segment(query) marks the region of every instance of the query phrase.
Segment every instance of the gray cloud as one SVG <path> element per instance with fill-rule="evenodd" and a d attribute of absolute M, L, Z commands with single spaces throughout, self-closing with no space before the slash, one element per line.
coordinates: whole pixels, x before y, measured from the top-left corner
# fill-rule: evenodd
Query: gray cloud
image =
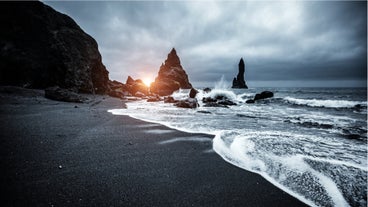
<path fill-rule="evenodd" d="M 176 48 L 191 81 L 195 83 L 216 81 L 223 75 L 229 82 L 236 75 L 238 62 L 241 56 L 246 60 L 246 79 L 252 82 L 273 81 L 277 83 L 281 81 L 331 81 L 337 84 L 358 82 L 366 85 L 367 73 L 367 2 L 320 2 L 316 1 L 268 2 L 214 2 L 210 1 L 202 2 L 169 2 L 165 1 L 153 2 L 45 2 L 55 9 L 70 16 L 88 33 L 95 38 L 98 43 L 105 64 L 110 72 L 110 78 L 123 81 L 130 75 L 136 78 L 155 77 L 161 64 L 172 47 Z"/>

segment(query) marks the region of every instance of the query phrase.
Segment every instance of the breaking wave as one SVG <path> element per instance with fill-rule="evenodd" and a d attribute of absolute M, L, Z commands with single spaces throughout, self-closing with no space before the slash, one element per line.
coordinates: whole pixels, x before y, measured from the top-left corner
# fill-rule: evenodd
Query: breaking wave
<path fill-rule="evenodd" d="M 317 107 L 336 108 L 354 108 L 365 107 L 366 109 L 367 105 L 366 102 L 357 101 L 339 100 L 330 100 L 310 99 L 302 99 L 290 97 L 285 97 L 284 100 L 289 103 L 297 105 L 301 105 L 313 107 Z"/>
<path fill-rule="evenodd" d="M 345 98 L 352 94 L 348 91 L 343 93 L 340 100 L 335 100 L 330 96 L 342 92 L 328 89 L 319 93 L 315 92 L 289 91 L 275 93 L 275 97 L 267 101 L 263 101 L 253 104 L 246 104 L 245 100 L 253 98 L 255 94 L 261 92 L 250 89 L 246 90 L 233 90 L 225 88 L 224 84 L 218 84 L 218 87 L 207 93 L 200 90 L 196 97 L 200 103 L 203 97 L 213 97 L 221 96 L 238 104 L 229 108 L 203 107 L 196 109 L 184 109 L 160 102 L 152 103 L 141 101 L 127 103 L 127 109 L 109 110 L 114 114 L 121 114 L 148 121 L 165 125 L 171 128 L 187 132 L 194 132 L 211 134 L 215 135 L 213 142 L 213 148 L 215 152 L 228 162 L 243 169 L 257 173 L 281 189 L 309 205 L 314 206 L 367 206 L 367 129 L 366 112 L 367 102 L 363 101 L 366 91 L 363 92 L 350 101 Z M 177 99 L 184 99 L 188 97 L 189 90 L 180 90 L 172 95 Z M 355 108 L 363 108 L 362 113 L 355 113 Z M 326 94 L 331 95 L 325 100 L 320 100 L 321 96 L 326 98 Z M 171 141 L 179 142 L 184 140 L 178 138 Z M 311 94 L 315 96 L 311 98 L 306 98 Z M 209 141 L 199 139 L 196 141 Z"/>

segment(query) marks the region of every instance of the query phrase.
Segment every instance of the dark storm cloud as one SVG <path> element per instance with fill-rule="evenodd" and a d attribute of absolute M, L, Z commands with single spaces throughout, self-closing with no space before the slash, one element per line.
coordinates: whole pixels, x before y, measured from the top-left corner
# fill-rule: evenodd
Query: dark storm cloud
<path fill-rule="evenodd" d="M 314 80 L 357 80 L 366 81 L 367 73 L 367 7 L 366 2 L 321 2 L 315 1 L 307 2 L 301 1 L 283 2 L 214 2 L 210 1 L 202 2 L 136 2 L 45 2 L 55 9 L 72 17 L 83 29 L 97 40 L 105 64 L 110 72 L 110 78 L 124 81 L 129 74 L 138 79 L 147 76 L 155 77 L 159 67 L 172 47 L 175 47 L 192 82 L 200 82 L 217 81 L 223 74 L 226 80 L 231 80 L 237 74 L 237 63 L 242 56 L 246 63 L 246 78 L 251 81 Z"/>

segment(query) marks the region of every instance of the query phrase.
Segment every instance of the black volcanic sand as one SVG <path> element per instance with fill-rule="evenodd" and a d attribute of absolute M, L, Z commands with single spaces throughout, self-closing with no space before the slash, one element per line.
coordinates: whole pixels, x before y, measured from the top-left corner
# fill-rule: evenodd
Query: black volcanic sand
<path fill-rule="evenodd" d="M 108 109 L 125 107 L 121 100 L 108 97 L 90 95 L 91 102 L 83 104 L 57 102 L 43 98 L 43 91 L 6 88 L 2 87 L 0 91 L 1 173 L 1 202 L 2 206 L 306 206 L 301 202 L 285 193 L 258 175 L 238 168 L 226 162 L 212 150 L 211 136 L 202 134 L 190 134 L 173 130 L 163 126 L 145 122 L 125 116 L 117 116 L 107 112 Z M 160 143 L 175 138 L 182 139 L 176 142 Z M 182 141 L 186 138 L 197 139 L 200 141 Z"/>

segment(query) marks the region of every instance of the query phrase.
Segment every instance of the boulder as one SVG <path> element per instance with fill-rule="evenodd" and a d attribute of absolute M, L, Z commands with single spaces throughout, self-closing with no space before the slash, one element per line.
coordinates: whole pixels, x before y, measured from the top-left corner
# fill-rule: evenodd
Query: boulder
<path fill-rule="evenodd" d="M 66 15 L 58 12 L 52 8 L 39 1 L 15 2 L 1 2 L 0 13 L 0 23 L 1 27 L 0 38 L 0 85 L 10 85 L 43 89 L 57 85 L 63 88 L 76 92 L 104 94 L 108 92 L 108 72 L 102 62 L 97 43 L 94 39 L 80 28 L 73 19 Z"/>
<path fill-rule="evenodd" d="M 206 87 L 206 88 L 203 89 L 204 94 L 205 93 L 207 93 L 211 92 L 211 88 Z"/>
<path fill-rule="evenodd" d="M 45 89 L 45 96 L 46 98 L 58 101 L 71 102 L 82 103 L 88 100 L 88 99 L 74 92 L 67 89 L 64 89 L 57 86 L 53 87 L 52 87 Z"/>
<path fill-rule="evenodd" d="M 161 101 L 160 97 L 151 97 L 147 99 L 147 102 L 157 102 Z"/>
<path fill-rule="evenodd" d="M 180 63 L 180 59 L 177 55 L 176 50 L 173 48 L 165 61 L 161 66 L 159 70 L 158 75 L 155 79 L 155 81 L 151 84 L 150 89 L 152 92 L 158 94 L 162 96 L 170 95 L 175 91 L 181 89 L 179 88 L 186 89 L 190 89 L 193 87 L 190 83 L 187 75 Z"/>
<path fill-rule="evenodd" d="M 198 92 L 199 91 L 193 88 L 190 90 L 189 97 L 191 98 L 195 98 Z"/>
<path fill-rule="evenodd" d="M 178 102 L 174 104 L 176 106 L 182 108 L 197 108 L 199 105 L 197 101 L 197 99 L 193 98 L 186 98 L 188 99 L 178 101 Z"/>
<path fill-rule="evenodd" d="M 245 68 L 245 64 L 243 60 L 243 58 L 241 58 L 238 66 L 239 70 L 237 77 L 234 77 L 232 85 L 232 88 L 243 88 L 247 89 L 248 88 L 245 82 L 244 77 Z"/>
<path fill-rule="evenodd" d="M 254 101 L 263 99 L 270 98 L 274 96 L 273 92 L 268 91 L 264 91 L 259 94 L 256 94 L 254 100 Z"/>
<path fill-rule="evenodd" d="M 247 104 L 252 104 L 256 102 L 252 99 L 246 101 Z"/>
<path fill-rule="evenodd" d="M 169 96 L 168 97 L 164 97 L 164 103 L 174 103 L 179 102 L 173 98 L 174 97 Z"/>
<path fill-rule="evenodd" d="M 225 106 L 238 105 L 232 101 L 228 100 L 228 98 L 226 96 L 218 95 L 213 98 L 211 97 L 206 97 L 202 98 L 202 102 L 205 103 L 204 107 L 223 107 Z"/>

